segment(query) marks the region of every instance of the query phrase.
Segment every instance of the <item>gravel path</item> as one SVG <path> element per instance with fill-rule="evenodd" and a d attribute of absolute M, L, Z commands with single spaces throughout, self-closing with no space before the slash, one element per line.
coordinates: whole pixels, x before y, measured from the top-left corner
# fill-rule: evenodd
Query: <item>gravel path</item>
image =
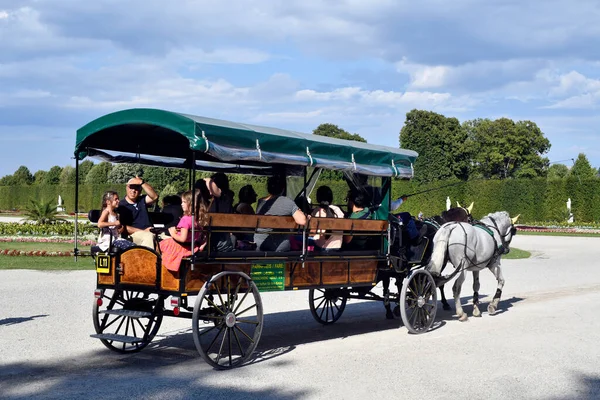
<path fill-rule="evenodd" d="M 422 335 L 409 335 L 399 320 L 385 321 L 382 304 L 356 301 L 349 302 L 344 314 L 336 324 L 324 327 L 314 322 L 309 312 L 306 291 L 263 294 L 265 325 L 255 363 L 230 371 L 215 371 L 202 361 L 195 349 L 187 320 L 166 318 L 155 341 L 144 351 L 131 355 L 119 355 L 108 350 L 98 341 L 88 337 L 93 331 L 91 315 L 95 277 L 93 271 L 43 272 L 20 270 L 0 271 L 0 397 L 4 399 L 114 399 L 133 398 L 168 399 L 369 399 L 373 398 L 474 399 L 600 399 L 600 321 L 596 308 L 600 301 L 600 271 L 596 265 L 600 255 L 600 238 L 516 236 L 513 246 L 534 252 L 528 260 L 507 260 L 503 262 L 506 281 L 500 314 L 458 322 L 451 312 L 438 311 L 439 328 Z M 490 272 L 481 272 L 483 309 L 495 291 L 495 280 Z M 471 297 L 470 276 L 463 290 L 463 304 Z"/>

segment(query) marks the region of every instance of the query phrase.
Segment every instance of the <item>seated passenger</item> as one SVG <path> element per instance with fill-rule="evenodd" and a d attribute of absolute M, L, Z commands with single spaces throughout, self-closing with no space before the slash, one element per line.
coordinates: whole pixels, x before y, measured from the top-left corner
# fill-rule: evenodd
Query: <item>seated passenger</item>
<path fill-rule="evenodd" d="M 106 191 L 102 198 L 102 205 L 101 214 L 96 225 L 101 229 L 97 245 L 103 251 L 107 252 L 112 240 L 112 247 L 117 249 L 124 250 L 135 245 L 133 242 L 123 239 L 121 239 L 120 234 L 124 229 L 120 222 L 118 213 L 115 211 L 119 204 L 119 195 L 114 191 Z"/>
<path fill-rule="evenodd" d="M 322 186 L 318 188 L 316 195 L 317 201 L 319 205 L 312 213 L 312 217 L 344 218 L 344 214 L 338 206 L 332 204 L 333 202 L 333 194 L 331 189 L 327 186 Z M 314 243 L 318 250 L 336 250 L 341 248 L 342 244 L 343 236 L 334 232 L 333 234 L 326 234 L 322 231 L 313 236 Z"/>
<path fill-rule="evenodd" d="M 162 263 L 168 270 L 175 271 L 179 270 L 182 258 L 192 255 L 191 234 L 192 225 L 194 225 L 195 234 L 194 243 L 194 252 L 203 250 L 206 244 L 206 238 L 202 229 L 208 223 L 207 205 L 207 201 L 203 198 L 200 189 L 195 189 L 195 221 L 192 220 L 192 191 L 185 192 L 182 196 L 182 203 L 183 215 L 176 227 L 169 228 L 169 232 L 171 237 L 161 241 L 159 245 L 162 255 Z"/>
<path fill-rule="evenodd" d="M 368 207 L 369 200 L 366 197 L 365 193 L 357 189 L 349 190 L 347 201 L 348 201 L 348 209 L 350 214 L 347 218 L 354 219 L 370 219 L 371 215 L 371 212 Z M 350 250 L 366 250 L 372 247 L 374 247 L 368 235 L 345 235 L 343 238 L 343 248 Z"/>
<path fill-rule="evenodd" d="M 135 244 L 148 247 L 154 250 L 154 234 L 150 231 L 153 227 L 150 220 L 147 207 L 155 202 L 158 197 L 151 185 L 143 181 L 143 179 L 136 176 L 128 181 L 127 185 L 126 196 L 119 203 L 118 211 L 121 218 L 121 222 L 126 226 L 127 233 Z M 146 195 L 141 195 L 142 188 L 146 191 Z"/>
<path fill-rule="evenodd" d="M 240 189 L 238 197 L 239 201 L 234 208 L 234 212 L 238 214 L 242 214 L 255 215 L 255 210 L 251 205 L 257 201 L 257 195 L 252 186 L 253 185 L 245 185 Z"/>
<path fill-rule="evenodd" d="M 181 197 L 177 195 L 168 195 L 163 200 L 163 207 L 161 212 L 166 214 L 170 214 L 172 218 L 171 222 L 165 224 L 163 232 L 162 231 L 159 238 L 164 239 L 170 237 L 169 228 L 176 227 L 183 214 L 182 204 Z"/>
<path fill-rule="evenodd" d="M 209 213 L 228 213 L 230 214 L 234 212 L 233 205 L 233 193 L 229 188 L 229 182 L 227 177 L 222 171 L 214 174 L 210 177 L 196 182 L 196 187 L 202 190 L 200 186 L 205 185 L 209 192 L 211 197 L 208 210 Z M 234 250 L 235 238 L 229 233 L 218 232 L 211 234 L 210 245 L 211 251 L 220 252 L 229 252 Z"/>
<path fill-rule="evenodd" d="M 253 215 L 255 214 L 252 204 L 256 202 L 258 196 L 251 185 L 244 185 L 239 192 L 239 203 L 234 206 L 234 212 L 238 214 Z M 255 248 L 254 239 L 254 235 L 251 233 L 236 233 L 235 237 L 237 238 L 236 248 L 240 250 L 251 250 Z"/>
<path fill-rule="evenodd" d="M 257 215 L 288 216 L 292 216 L 298 225 L 306 225 L 306 216 L 291 199 L 282 195 L 285 189 L 285 178 L 278 176 L 271 176 L 267 182 L 267 190 L 269 195 L 263 199 L 259 200 L 257 208 Z M 254 236 L 254 240 L 259 250 L 266 251 L 279 251 L 284 252 L 290 250 L 290 243 L 289 236 L 284 234 L 268 234 L 272 230 L 268 228 L 259 228 Z"/>

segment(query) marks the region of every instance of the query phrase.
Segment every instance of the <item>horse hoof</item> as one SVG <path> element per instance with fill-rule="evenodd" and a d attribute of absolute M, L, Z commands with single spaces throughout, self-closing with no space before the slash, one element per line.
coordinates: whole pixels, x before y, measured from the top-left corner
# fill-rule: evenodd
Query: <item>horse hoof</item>
<path fill-rule="evenodd" d="M 475 309 L 473 312 L 473 316 L 476 317 L 481 317 L 481 313 L 479 309 Z"/>
<path fill-rule="evenodd" d="M 393 312 L 396 317 L 400 317 L 401 315 L 400 308 L 399 306 L 395 306 L 393 310 Z"/>
<path fill-rule="evenodd" d="M 491 305 L 489 305 L 488 308 L 488 313 L 491 315 L 495 314 L 496 310 L 496 307 L 495 307 Z"/>
<path fill-rule="evenodd" d="M 447 311 L 451 311 L 452 310 L 450 306 L 447 304 L 443 304 L 443 310 Z"/>
<path fill-rule="evenodd" d="M 459 318 L 459 321 L 464 322 L 468 320 L 468 317 L 466 313 L 462 314 Z"/>

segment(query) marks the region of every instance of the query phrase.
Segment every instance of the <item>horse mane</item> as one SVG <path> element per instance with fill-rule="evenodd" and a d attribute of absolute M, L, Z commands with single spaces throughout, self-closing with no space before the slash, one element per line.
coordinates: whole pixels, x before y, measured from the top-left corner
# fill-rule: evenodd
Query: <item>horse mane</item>
<path fill-rule="evenodd" d="M 485 216 L 484 218 L 492 218 L 497 221 L 505 220 L 510 222 L 510 216 L 508 212 L 506 211 L 496 211 L 498 212 L 491 213 Z"/>

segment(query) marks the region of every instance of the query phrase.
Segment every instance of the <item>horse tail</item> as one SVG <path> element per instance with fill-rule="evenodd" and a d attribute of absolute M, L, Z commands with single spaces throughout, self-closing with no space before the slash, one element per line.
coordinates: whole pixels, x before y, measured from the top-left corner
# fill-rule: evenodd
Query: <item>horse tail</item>
<path fill-rule="evenodd" d="M 443 268 L 446 262 L 447 262 L 446 255 L 449 238 L 454 226 L 449 226 L 449 224 L 446 224 L 439 229 L 434 238 L 434 246 L 430 261 L 427 268 L 433 275 L 440 275 Z"/>

